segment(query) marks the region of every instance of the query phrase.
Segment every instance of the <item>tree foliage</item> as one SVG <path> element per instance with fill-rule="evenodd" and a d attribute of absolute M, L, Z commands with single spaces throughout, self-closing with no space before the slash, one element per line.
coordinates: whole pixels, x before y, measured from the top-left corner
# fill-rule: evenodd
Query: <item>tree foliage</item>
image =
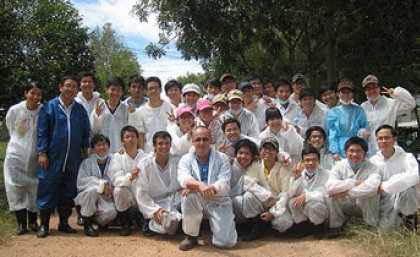
<path fill-rule="evenodd" d="M 149 14 L 158 11 L 158 22 L 161 30 L 160 41 L 147 49 L 152 56 L 158 57 L 164 54 L 164 46 L 173 40 L 185 59 L 197 59 L 202 60 L 204 68 L 216 75 L 229 71 L 241 76 L 251 72 L 256 72 L 263 76 L 275 78 L 288 78 L 296 72 L 302 72 L 308 75 L 310 84 L 317 85 L 325 81 L 335 83 L 342 79 L 351 79 L 357 86 L 366 74 L 375 73 L 386 84 L 404 83 L 413 90 L 420 81 L 420 33 L 420 10 L 417 1 L 357 0 L 348 1 L 320 0 L 309 1 L 299 0 L 269 0 L 265 1 L 247 0 L 139 0 L 132 10 L 142 21 L 146 21 Z"/>
<path fill-rule="evenodd" d="M 115 76 L 119 76 L 125 79 L 129 78 L 132 75 L 142 73 L 136 56 L 132 51 L 124 46 L 121 38 L 118 37 L 116 33 L 112 28 L 112 24 L 106 23 L 102 28 L 96 27 L 90 35 L 89 45 L 95 58 L 94 64 L 96 73 L 100 81 L 104 82 L 109 78 Z"/>
<path fill-rule="evenodd" d="M 93 70 L 93 58 L 87 44 L 88 37 L 86 28 L 82 27 L 81 20 L 76 9 L 67 1 L 54 0 L 24 1 L 12 0 L 8 1 L 1 1 L 0 6 L 0 57 L 0 82 L 3 87 L 0 99 L 0 106 L 6 109 L 20 100 L 23 95 L 23 90 L 27 83 L 32 80 L 40 81 L 45 88 L 44 93 L 44 98 L 49 98 L 57 94 L 57 86 L 60 80 L 64 75 L 75 74 L 80 70 Z"/>

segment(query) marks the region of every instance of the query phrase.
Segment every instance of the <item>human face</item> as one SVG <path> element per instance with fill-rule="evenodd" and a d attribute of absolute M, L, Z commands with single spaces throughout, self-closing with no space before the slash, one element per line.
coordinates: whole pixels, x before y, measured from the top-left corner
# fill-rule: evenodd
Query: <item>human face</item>
<path fill-rule="evenodd" d="M 252 87 L 248 87 L 244 88 L 240 91 L 242 91 L 242 97 L 245 101 L 246 98 L 248 100 L 253 98 L 253 94 L 254 90 Z"/>
<path fill-rule="evenodd" d="M 268 120 L 267 124 L 269 127 L 271 132 L 276 133 L 277 133 L 281 130 L 282 124 L 282 119 L 278 118 L 270 118 L 272 119 Z"/>
<path fill-rule="evenodd" d="M 294 83 L 292 83 L 293 92 L 298 95 L 300 93 L 301 89 L 305 87 L 306 86 L 305 81 L 301 80 L 303 79 L 299 79 Z"/>
<path fill-rule="evenodd" d="M 194 116 L 189 113 L 185 113 L 178 117 L 178 121 L 182 130 L 184 130 L 191 131 L 191 130 L 193 126 L 193 122 Z"/>
<path fill-rule="evenodd" d="M 247 147 L 241 147 L 238 151 L 236 155 L 236 158 L 238 162 L 242 167 L 247 168 L 252 162 L 253 158 L 251 150 Z"/>
<path fill-rule="evenodd" d="M 326 104 L 328 107 L 332 107 L 336 105 L 337 103 L 337 96 L 335 91 L 333 90 L 327 90 L 321 95 L 321 99 L 325 105 Z"/>
<path fill-rule="evenodd" d="M 313 96 L 304 96 L 300 101 L 301 106 L 303 110 L 303 111 L 308 112 L 312 112 L 313 108 L 314 108 L 315 100 Z"/>
<path fill-rule="evenodd" d="M 278 151 L 271 143 L 267 143 L 263 145 L 261 149 L 261 156 L 264 161 L 270 161 L 277 160 L 277 155 Z"/>
<path fill-rule="evenodd" d="M 353 91 L 351 89 L 345 88 L 341 90 L 340 90 L 338 94 L 340 99 L 344 100 L 345 101 L 351 101 L 349 100 L 353 99 Z"/>
<path fill-rule="evenodd" d="M 364 160 L 366 154 L 365 152 L 360 145 L 356 144 L 353 144 L 349 146 L 345 152 L 345 154 L 347 158 L 352 164 L 356 165 L 360 163 Z"/>
<path fill-rule="evenodd" d="M 123 138 L 122 142 L 124 146 L 124 147 L 128 149 L 132 149 L 137 148 L 138 138 L 135 133 L 130 131 L 126 131 L 125 133 L 124 131 Z"/>
<path fill-rule="evenodd" d="M 318 150 L 320 150 L 324 145 L 325 139 L 322 133 L 318 131 L 312 131 L 311 134 L 307 140 L 309 145 L 310 145 Z"/>
<path fill-rule="evenodd" d="M 180 101 L 181 97 L 181 91 L 177 86 L 173 86 L 168 89 L 167 95 L 169 99 L 174 101 L 176 102 Z"/>
<path fill-rule="evenodd" d="M 254 79 L 256 80 L 251 80 L 250 82 L 253 88 L 253 94 L 258 95 L 262 95 L 263 91 L 263 87 L 261 81 L 258 79 Z"/>
<path fill-rule="evenodd" d="M 95 87 L 95 83 L 93 77 L 91 76 L 84 76 L 86 77 L 82 77 L 80 83 L 80 87 L 82 94 L 92 94 Z"/>
<path fill-rule="evenodd" d="M 376 140 L 378 144 L 379 149 L 382 151 L 391 151 L 394 147 L 395 143 L 397 139 L 393 136 L 391 131 L 389 130 L 391 129 L 382 129 L 377 133 L 376 138 Z"/>
<path fill-rule="evenodd" d="M 275 98 L 276 97 L 276 93 L 274 87 L 272 83 L 267 83 L 269 84 L 264 85 L 264 94 L 272 98 Z"/>
<path fill-rule="evenodd" d="M 217 103 L 213 105 L 215 111 L 218 112 L 222 113 L 230 108 L 225 104 L 223 103 Z"/>
<path fill-rule="evenodd" d="M 375 99 L 379 96 L 380 92 L 380 88 L 378 84 L 374 83 L 369 83 L 364 89 L 364 91 L 367 97 L 371 99 Z"/>
<path fill-rule="evenodd" d="M 313 153 L 311 153 L 303 156 L 303 162 L 305 167 L 308 171 L 313 172 L 317 169 L 320 163 L 319 159 L 317 154 Z"/>
<path fill-rule="evenodd" d="M 78 82 L 74 80 L 68 79 L 67 80 L 66 79 L 62 85 L 61 83 L 59 89 L 60 91 L 62 100 L 66 103 L 71 103 L 77 95 L 78 89 Z"/>
<path fill-rule="evenodd" d="M 213 120 L 213 109 L 211 108 L 207 108 L 205 109 L 198 112 L 200 113 L 198 113 L 201 120 L 205 122 L 209 122 Z"/>
<path fill-rule="evenodd" d="M 93 148 L 93 152 L 99 156 L 102 157 L 106 155 L 109 151 L 110 147 L 106 141 L 104 140 L 103 140 L 96 143 Z"/>
<path fill-rule="evenodd" d="M 235 99 L 237 98 L 230 100 L 228 103 L 230 109 L 233 110 L 238 110 L 242 108 L 242 101 L 239 99 Z"/>
<path fill-rule="evenodd" d="M 199 128 L 193 132 L 192 141 L 193 141 L 193 145 L 198 156 L 208 155 L 210 148 L 212 142 L 210 133 L 207 129 L 203 128 Z"/>
<path fill-rule="evenodd" d="M 166 137 L 164 138 L 157 138 L 156 142 L 154 144 L 154 150 L 157 155 L 168 155 L 170 151 L 171 146 L 171 142 L 170 138 Z"/>
<path fill-rule="evenodd" d="M 120 101 L 121 98 L 123 94 L 123 90 L 121 86 L 117 85 L 111 85 L 107 88 L 106 92 L 108 96 L 110 101 Z"/>
<path fill-rule="evenodd" d="M 280 85 L 277 91 L 277 98 L 281 100 L 281 101 L 285 101 L 289 98 L 291 94 L 290 87 L 287 85 L 282 85 L 281 87 Z"/>
<path fill-rule="evenodd" d="M 31 109 L 36 109 L 36 108 L 39 104 L 42 98 L 42 90 L 36 87 L 32 87 L 29 91 L 25 91 L 25 96 L 27 103 L 27 107 L 29 107 Z"/>
<path fill-rule="evenodd" d="M 228 93 L 230 91 L 234 89 L 236 89 L 237 86 L 235 80 L 231 79 L 230 79 L 226 81 L 222 84 L 222 90 L 224 93 Z"/>
<path fill-rule="evenodd" d="M 225 128 L 224 134 L 227 139 L 232 142 L 236 142 L 238 139 L 241 133 L 241 131 L 239 127 L 238 127 L 236 123 L 229 123 Z"/>
<path fill-rule="evenodd" d="M 161 88 L 159 84 L 160 83 L 154 82 L 153 81 L 148 83 L 147 84 L 147 93 L 149 98 L 152 99 L 158 99 L 160 98 Z"/>
<path fill-rule="evenodd" d="M 208 85 L 207 89 L 206 90 L 207 93 L 214 95 L 216 95 L 220 93 L 220 88 L 218 87 L 216 87 L 212 85 Z"/>
<path fill-rule="evenodd" d="M 199 95 L 197 93 L 193 92 L 188 92 L 184 94 L 184 97 L 185 103 L 191 106 L 196 104 L 199 98 Z"/>
<path fill-rule="evenodd" d="M 138 83 L 131 83 L 129 88 L 130 94 L 133 99 L 137 99 L 140 100 L 142 99 L 145 92 L 144 86 L 142 84 Z"/>

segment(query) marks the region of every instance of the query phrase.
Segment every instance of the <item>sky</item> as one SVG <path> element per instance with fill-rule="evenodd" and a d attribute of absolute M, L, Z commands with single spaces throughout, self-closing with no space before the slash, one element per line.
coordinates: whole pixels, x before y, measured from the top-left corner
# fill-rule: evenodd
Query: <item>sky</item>
<path fill-rule="evenodd" d="M 143 71 L 142 75 L 145 77 L 152 76 L 158 76 L 164 84 L 168 80 L 188 73 L 193 73 L 204 72 L 198 61 L 186 61 L 181 58 L 181 54 L 172 42 L 166 50 L 167 52 L 166 56 L 156 60 L 150 58 L 144 53 L 144 49 L 150 42 L 157 43 L 159 31 L 156 20 L 156 15 L 149 16 L 147 23 L 142 23 L 135 17 L 130 14 L 132 7 L 136 2 L 136 0 L 69 0 L 79 12 L 83 20 L 83 25 L 92 30 L 97 26 L 101 27 L 106 23 L 111 23 L 113 28 L 121 38 L 124 45 L 135 53 Z"/>

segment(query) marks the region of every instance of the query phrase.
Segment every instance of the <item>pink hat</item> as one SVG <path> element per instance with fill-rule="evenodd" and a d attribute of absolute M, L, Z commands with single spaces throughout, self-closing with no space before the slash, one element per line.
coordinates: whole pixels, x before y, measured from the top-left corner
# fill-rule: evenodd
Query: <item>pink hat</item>
<path fill-rule="evenodd" d="M 200 111 L 204 110 L 205 109 L 213 109 L 213 107 L 211 103 L 206 99 L 199 99 L 197 103 L 197 110 Z"/>
<path fill-rule="evenodd" d="M 176 109 L 176 117 L 179 117 L 186 113 L 188 113 L 194 116 L 194 110 L 190 107 L 189 106 L 184 104 L 185 105 L 182 105 Z"/>

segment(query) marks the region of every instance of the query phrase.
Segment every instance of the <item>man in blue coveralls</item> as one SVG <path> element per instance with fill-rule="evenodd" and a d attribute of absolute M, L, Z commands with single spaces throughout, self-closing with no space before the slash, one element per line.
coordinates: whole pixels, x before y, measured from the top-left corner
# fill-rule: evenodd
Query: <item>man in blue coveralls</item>
<path fill-rule="evenodd" d="M 37 200 L 37 204 L 40 211 L 41 223 L 41 227 L 36 236 L 41 238 L 49 235 L 49 226 L 50 214 L 57 208 L 60 220 L 58 230 L 67 233 L 75 233 L 76 230 L 70 227 L 67 220 L 71 213 L 74 206 L 73 198 L 77 196 L 77 189 L 76 185 L 78 169 L 83 158 L 87 158 L 87 151 L 89 144 L 89 137 L 90 127 L 87 113 L 83 106 L 74 100 L 77 94 L 79 84 L 75 77 L 70 76 L 64 77 L 59 86 L 60 95 L 46 103 L 41 110 L 39 116 L 37 133 L 38 145 L 37 150 L 39 155 L 38 162 L 38 176 L 39 180 Z"/>

